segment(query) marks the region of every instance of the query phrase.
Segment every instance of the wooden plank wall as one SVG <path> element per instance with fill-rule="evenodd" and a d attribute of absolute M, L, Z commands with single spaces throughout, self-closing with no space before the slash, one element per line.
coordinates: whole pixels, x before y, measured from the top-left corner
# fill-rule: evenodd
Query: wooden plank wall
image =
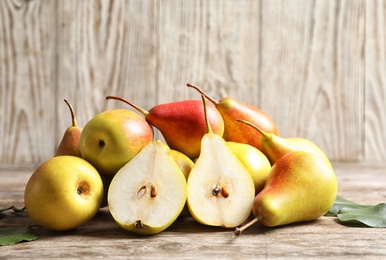
<path fill-rule="evenodd" d="M 105 95 L 120 95 L 147 109 L 157 104 L 190 98 L 199 99 L 198 93 L 185 86 L 188 81 L 197 84 L 213 97 L 231 96 L 243 102 L 261 107 L 272 116 L 277 123 L 282 137 L 299 136 L 311 139 L 321 147 L 333 161 L 384 161 L 386 157 L 386 75 L 385 22 L 386 0 L 324 0 L 312 1 L 296 0 L 182 1 L 147 1 L 1 0 L 0 5 L 0 167 L 37 164 L 52 156 L 63 133 L 70 123 L 70 116 L 63 99 L 68 99 L 75 108 L 79 124 L 83 125 L 96 113 L 115 107 L 128 107 L 115 101 L 105 101 Z"/>

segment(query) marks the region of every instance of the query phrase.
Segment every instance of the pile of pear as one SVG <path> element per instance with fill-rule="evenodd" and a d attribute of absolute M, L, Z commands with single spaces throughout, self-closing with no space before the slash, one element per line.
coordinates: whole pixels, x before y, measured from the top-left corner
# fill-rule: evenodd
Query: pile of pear
<path fill-rule="evenodd" d="M 79 128 L 72 105 L 65 99 L 72 115 L 72 124 L 65 132 L 54 156 L 41 164 L 32 174 L 25 188 L 24 197 L 25 208 L 31 219 L 44 228 L 58 231 L 74 229 L 90 221 L 102 207 L 107 207 L 116 223 L 125 230 L 142 235 L 156 234 L 166 229 L 179 218 L 189 216 L 204 225 L 233 228 L 236 236 L 256 222 L 271 227 L 315 220 L 325 214 L 332 207 L 337 194 L 338 184 L 332 165 L 323 151 L 311 141 L 298 137 L 285 138 L 280 136 L 276 124 L 266 112 L 257 107 L 248 105 L 229 97 L 217 101 L 193 84 L 186 84 L 200 93 L 201 100 L 185 100 L 156 105 L 148 111 L 121 97 L 107 95 L 106 100 L 114 99 L 128 104 L 132 109 L 114 109 L 103 111 L 92 118 L 83 126 Z M 164 140 L 155 140 L 154 129 L 161 133 Z"/>

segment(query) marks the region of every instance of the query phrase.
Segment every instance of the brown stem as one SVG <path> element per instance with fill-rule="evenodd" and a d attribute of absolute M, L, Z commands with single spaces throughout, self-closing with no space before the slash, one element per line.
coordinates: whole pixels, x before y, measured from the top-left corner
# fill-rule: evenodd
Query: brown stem
<path fill-rule="evenodd" d="M 145 116 L 146 116 L 150 113 L 147 110 L 143 109 L 127 100 L 123 98 L 115 96 L 106 96 L 106 100 L 113 99 L 115 99 L 123 102 L 131 106 L 137 110 L 138 111 Z"/>
<path fill-rule="evenodd" d="M 259 132 L 264 138 L 269 139 L 269 138 L 271 135 L 271 134 L 264 131 L 260 128 L 252 123 L 248 121 L 240 119 L 236 119 L 236 121 L 241 122 L 245 124 L 250 126 Z"/>
<path fill-rule="evenodd" d="M 257 217 L 253 219 L 249 222 L 240 227 L 237 227 L 234 232 L 235 235 L 238 236 L 246 229 L 258 222 L 261 218 L 262 217 Z"/>
<path fill-rule="evenodd" d="M 204 109 L 205 122 L 207 127 L 208 133 L 213 133 L 212 128 L 211 128 L 207 113 L 207 108 L 205 99 L 204 95 L 201 95 L 203 103 Z"/>
<path fill-rule="evenodd" d="M 68 107 L 69 107 L 72 119 L 72 125 L 73 127 L 77 127 L 78 126 L 77 121 L 74 110 L 71 104 L 65 99 L 64 100 Z"/>
<path fill-rule="evenodd" d="M 209 101 L 216 105 L 220 103 L 219 102 L 206 94 L 202 89 L 195 85 L 191 83 L 187 83 L 187 86 L 195 89 L 202 95 L 206 97 Z"/>

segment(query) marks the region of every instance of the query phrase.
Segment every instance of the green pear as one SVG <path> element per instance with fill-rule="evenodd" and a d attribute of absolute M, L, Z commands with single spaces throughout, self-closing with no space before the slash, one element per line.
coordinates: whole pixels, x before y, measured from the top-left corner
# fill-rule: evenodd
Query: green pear
<path fill-rule="evenodd" d="M 248 144 L 233 142 L 228 141 L 227 143 L 228 147 L 230 147 L 232 151 L 242 163 L 246 168 L 250 174 L 254 182 L 255 190 L 255 195 L 260 192 L 263 188 L 265 184 L 266 179 L 271 169 L 271 165 L 267 157 L 258 149 Z"/>
<path fill-rule="evenodd" d="M 194 167 L 191 171 L 187 182 L 188 186 L 188 195 L 187 202 L 190 213 L 195 220 L 205 225 L 216 226 L 220 226 L 228 228 L 234 227 L 244 222 L 251 215 L 251 208 L 255 193 L 255 189 L 252 177 L 241 162 L 227 145 L 224 139 L 220 136 L 212 132 L 207 119 L 206 121 L 208 132 L 202 137 L 201 152 L 195 163 Z M 205 98 L 203 97 L 204 110 L 205 112 Z"/>
<path fill-rule="evenodd" d="M 174 222 L 180 214 L 186 202 L 187 192 L 187 186 L 185 177 L 172 156 L 169 147 L 165 144 L 158 140 L 147 144 L 137 155 L 118 171 L 111 181 L 108 193 L 108 201 L 109 209 L 114 219 L 123 229 L 139 234 L 146 235 L 150 235 L 158 233 L 164 230 Z"/>
<path fill-rule="evenodd" d="M 114 96 L 108 96 L 107 99 L 116 99 L 126 103 L 134 108 L 144 115 L 148 123 L 159 130 L 170 148 L 181 152 L 188 156 L 189 158 L 194 159 L 198 157 L 200 153 L 201 143 L 201 138 L 207 131 L 205 123 L 202 101 L 198 100 L 186 100 L 162 104 L 157 105 L 147 111 L 122 98 Z M 207 107 L 209 121 L 214 133 L 222 136 L 224 132 L 224 120 L 219 112 L 213 105 Z"/>
<path fill-rule="evenodd" d="M 274 121 L 266 112 L 259 108 L 254 106 L 248 105 L 230 97 L 225 97 L 218 101 L 208 95 L 197 86 L 190 83 L 186 85 L 195 89 L 213 103 L 223 117 L 225 127 L 223 137 L 226 141 L 230 141 L 249 144 L 261 150 L 261 137 L 249 128 L 236 123 L 236 119 L 243 119 L 253 123 L 267 132 L 276 133 L 274 134 L 279 135 L 278 129 Z"/>
<path fill-rule="evenodd" d="M 265 226 L 272 227 L 294 223 L 314 220 L 322 216 L 330 209 L 334 202 L 337 194 L 338 185 L 336 176 L 332 168 L 323 160 L 319 157 L 311 153 L 302 151 L 294 151 L 286 154 L 282 157 L 274 164 L 263 189 L 254 199 L 252 211 L 256 218 L 242 227 L 235 230 L 235 234 L 238 235 L 245 229 L 258 221 Z"/>
<path fill-rule="evenodd" d="M 80 139 L 80 149 L 82 157 L 88 161 L 102 174 L 114 175 L 117 171 L 137 154 L 145 145 L 153 140 L 153 131 L 150 125 L 146 122 L 142 116 L 135 112 L 125 109 L 112 109 L 100 113 L 91 118 L 84 127 Z"/>
<path fill-rule="evenodd" d="M 71 155 L 79 157 L 81 157 L 80 148 L 80 137 L 82 130 L 82 128 L 78 126 L 78 125 L 74 110 L 71 104 L 65 99 L 64 100 L 68 107 L 69 107 L 72 119 L 72 125 L 66 129 L 66 130 L 56 151 L 55 156 L 64 155 Z"/>
<path fill-rule="evenodd" d="M 307 139 L 299 137 L 292 137 L 286 138 L 278 136 L 272 133 L 268 133 L 264 131 L 260 128 L 250 122 L 243 120 L 239 119 L 236 121 L 239 121 L 254 128 L 261 136 L 261 140 L 262 146 L 261 150 L 268 158 L 272 165 L 285 154 L 291 151 L 306 151 L 314 154 L 318 156 L 325 161 L 328 165 L 332 166 L 330 161 L 324 152 L 314 143 Z"/>
<path fill-rule="evenodd" d="M 100 175 L 94 167 L 84 159 L 74 156 L 63 155 L 49 159 L 39 166 L 32 174 L 25 188 L 24 195 L 24 201 L 27 212 L 30 218 L 40 225 L 48 229 L 60 231 L 73 229 L 89 221 L 99 210 L 103 197 L 103 184 Z"/>

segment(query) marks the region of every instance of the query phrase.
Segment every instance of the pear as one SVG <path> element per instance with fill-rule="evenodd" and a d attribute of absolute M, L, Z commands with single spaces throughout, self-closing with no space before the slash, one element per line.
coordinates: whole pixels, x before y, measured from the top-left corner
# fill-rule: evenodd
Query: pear
<path fill-rule="evenodd" d="M 263 188 L 265 184 L 266 179 L 271 169 L 271 165 L 268 159 L 261 151 L 254 147 L 248 144 L 233 142 L 228 141 L 227 145 L 247 169 L 251 176 L 254 182 L 255 190 L 255 195 L 260 192 Z"/>
<path fill-rule="evenodd" d="M 134 108 L 144 115 L 148 123 L 159 130 L 170 148 L 181 152 L 188 156 L 189 158 L 194 159 L 199 156 L 201 144 L 201 138 L 207 131 L 205 123 L 202 101 L 198 100 L 186 100 L 162 104 L 157 105 L 147 111 L 122 98 L 114 96 L 109 96 L 105 99 L 116 99 L 126 103 Z M 224 132 L 224 121 L 218 110 L 212 105 L 207 108 L 209 121 L 214 133 L 222 136 Z"/>
<path fill-rule="evenodd" d="M 206 118 L 207 130 L 209 132 L 202 137 L 201 152 L 195 163 L 195 164 L 189 175 L 187 183 L 188 187 L 188 195 L 187 202 L 190 213 L 195 220 L 205 225 L 216 226 L 221 226 L 227 228 L 235 227 L 241 224 L 250 216 L 252 203 L 255 196 L 255 190 L 253 180 L 246 168 L 227 145 L 224 139 L 212 131 Z M 205 112 L 205 98 L 202 96 Z"/>
<path fill-rule="evenodd" d="M 136 112 L 125 109 L 112 109 L 100 113 L 91 118 L 84 127 L 80 139 L 80 149 L 82 157 L 91 163 L 97 169 L 100 174 L 114 175 L 118 170 L 130 160 L 147 144 L 153 140 L 153 130 L 143 117 Z"/>
<path fill-rule="evenodd" d="M 80 137 L 82 130 L 82 128 L 78 126 L 78 125 L 74 110 L 71 104 L 65 99 L 64 100 L 68 107 L 69 107 L 72 119 L 72 125 L 66 129 L 65 133 L 64 133 L 61 141 L 56 151 L 55 156 L 64 155 L 71 155 L 79 157 L 81 157 L 80 148 Z"/>
<path fill-rule="evenodd" d="M 108 201 L 109 209 L 114 219 L 123 229 L 139 234 L 146 235 L 150 235 L 158 233 L 164 230 L 172 224 L 177 218 L 181 212 L 186 202 L 187 194 L 187 186 L 185 178 L 182 172 L 175 161 L 168 146 L 158 140 L 149 143 L 131 160 L 117 172 L 110 184 L 108 192 Z"/>
<path fill-rule="evenodd" d="M 178 166 L 182 172 L 186 180 L 186 182 L 188 178 L 191 171 L 194 166 L 194 162 L 187 156 L 184 154 L 180 152 L 175 150 L 171 150 L 172 157 L 173 157 L 176 162 Z M 184 217 L 189 215 L 189 210 L 187 206 L 187 204 L 185 204 L 184 208 L 180 214 L 179 218 L 180 217 Z"/>
<path fill-rule="evenodd" d="M 241 119 L 249 121 L 258 126 L 265 131 L 279 135 L 278 129 L 274 121 L 266 112 L 259 108 L 254 106 L 248 105 L 230 97 L 225 97 L 218 101 L 209 96 L 197 86 L 188 82 L 187 86 L 195 89 L 213 103 L 223 117 L 225 127 L 223 137 L 226 141 L 230 141 L 249 144 L 261 150 L 261 136 L 260 136 L 246 126 L 241 126 L 237 124 L 236 119 Z"/>
<path fill-rule="evenodd" d="M 48 229 L 60 231 L 73 229 L 89 221 L 99 210 L 103 197 L 104 192 L 103 185 L 100 175 L 94 167 L 84 159 L 75 156 L 63 155 L 50 158 L 39 166 L 32 174 L 25 188 L 24 195 L 24 201 L 27 212 L 30 218 L 38 224 Z"/>
<path fill-rule="evenodd" d="M 311 153 L 302 151 L 294 151 L 286 154 L 282 157 L 274 164 L 263 189 L 255 198 L 252 211 L 256 218 L 240 228 L 236 228 L 235 233 L 237 236 L 244 230 L 258 221 L 264 226 L 271 227 L 294 223 L 314 220 L 324 215 L 330 209 L 334 202 L 337 194 L 338 185 L 336 176 L 332 168 L 323 160 L 319 157 Z"/>
<path fill-rule="evenodd" d="M 318 156 L 325 161 L 325 163 L 332 167 L 331 162 L 323 151 L 314 143 L 307 139 L 299 137 L 292 137 L 286 138 L 278 136 L 272 133 L 267 133 L 257 126 L 245 120 L 237 119 L 239 121 L 254 128 L 261 136 L 261 140 L 262 146 L 261 150 L 266 156 L 268 158 L 272 165 L 285 154 L 291 151 L 305 151 L 310 152 Z"/>

